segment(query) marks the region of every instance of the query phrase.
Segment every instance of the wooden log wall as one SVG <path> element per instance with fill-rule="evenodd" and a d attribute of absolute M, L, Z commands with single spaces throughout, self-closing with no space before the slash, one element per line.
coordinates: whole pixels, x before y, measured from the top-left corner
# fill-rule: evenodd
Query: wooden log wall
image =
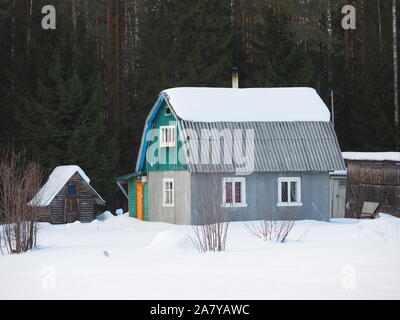
<path fill-rule="evenodd" d="M 346 207 L 346 217 L 351 218 L 360 218 L 363 205 L 365 201 L 374 202 L 379 202 L 378 211 L 391 214 L 396 216 L 400 216 L 400 163 L 389 161 L 347 161 L 347 178 Z"/>
<path fill-rule="evenodd" d="M 77 186 L 78 198 L 78 213 L 77 219 L 82 222 L 91 222 L 95 218 L 94 213 L 94 200 L 93 196 L 89 190 L 83 182 L 82 179 L 78 173 L 75 173 L 56 196 L 50 204 L 51 208 L 51 223 L 56 224 L 61 224 L 69 222 L 66 215 L 66 200 L 68 189 L 68 184 L 74 184 Z"/>

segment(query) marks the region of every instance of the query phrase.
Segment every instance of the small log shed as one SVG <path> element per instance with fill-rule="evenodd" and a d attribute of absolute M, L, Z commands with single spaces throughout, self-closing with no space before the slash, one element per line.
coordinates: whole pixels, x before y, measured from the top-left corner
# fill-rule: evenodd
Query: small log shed
<path fill-rule="evenodd" d="M 35 196 L 28 204 L 40 207 L 39 214 L 39 220 L 43 222 L 49 222 L 53 224 L 59 224 L 70 223 L 75 221 L 90 222 L 95 219 L 97 206 L 104 206 L 105 202 L 102 198 L 90 184 L 90 180 L 79 166 L 71 165 L 61 166 L 55 168 L 47 181 Z"/>
<path fill-rule="evenodd" d="M 362 218 L 368 216 L 363 214 L 363 209 L 368 202 L 379 203 L 376 212 L 385 213 L 400 217 L 400 153 L 394 152 L 373 153 L 359 152 L 343 152 L 343 157 L 346 163 L 347 169 L 346 216 L 348 218 Z"/>

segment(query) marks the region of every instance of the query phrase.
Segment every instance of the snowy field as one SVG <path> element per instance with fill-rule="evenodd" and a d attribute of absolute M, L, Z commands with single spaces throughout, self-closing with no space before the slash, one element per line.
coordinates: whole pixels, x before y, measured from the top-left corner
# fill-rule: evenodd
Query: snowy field
<path fill-rule="evenodd" d="M 251 235 L 243 223 L 231 223 L 226 252 L 200 254 L 191 241 L 192 230 L 191 226 L 179 226 L 162 223 L 142 222 L 123 215 L 103 221 L 95 221 L 90 224 L 75 223 L 68 225 L 41 224 L 38 248 L 22 255 L 0 256 L 0 299 L 313 299 L 400 299 L 400 219 L 385 215 L 376 220 L 352 220 L 338 219 L 328 223 L 312 221 L 302 221 L 297 223 L 286 244 L 271 243 L 260 240 Z"/>

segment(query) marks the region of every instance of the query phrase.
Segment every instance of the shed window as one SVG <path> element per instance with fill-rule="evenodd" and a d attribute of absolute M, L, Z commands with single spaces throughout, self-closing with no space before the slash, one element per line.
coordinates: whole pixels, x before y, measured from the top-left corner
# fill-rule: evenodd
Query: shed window
<path fill-rule="evenodd" d="M 247 206 L 246 202 L 245 185 L 245 178 L 237 177 L 233 178 L 223 178 L 223 206 Z"/>
<path fill-rule="evenodd" d="M 173 147 L 175 146 L 176 134 L 175 126 L 160 126 L 160 147 Z"/>
<path fill-rule="evenodd" d="M 283 177 L 278 179 L 278 206 L 302 206 L 301 199 L 301 179 L 298 177 Z"/>
<path fill-rule="evenodd" d="M 163 206 L 166 207 L 173 207 L 174 205 L 174 179 L 172 178 L 164 178 L 163 181 Z"/>
<path fill-rule="evenodd" d="M 76 195 L 77 192 L 76 185 L 68 185 L 68 195 Z"/>

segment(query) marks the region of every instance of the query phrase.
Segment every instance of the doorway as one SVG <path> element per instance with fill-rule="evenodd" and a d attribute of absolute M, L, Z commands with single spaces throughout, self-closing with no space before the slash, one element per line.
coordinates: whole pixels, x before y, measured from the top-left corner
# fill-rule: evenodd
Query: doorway
<path fill-rule="evenodd" d="M 65 201 L 66 202 L 66 206 L 65 217 L 66 223 L 71 223 L 76 221 L 79 220 L 79 194 L 78 185 L 74 184 L 68 184 L 67 189 L 67 193 Z"/>

